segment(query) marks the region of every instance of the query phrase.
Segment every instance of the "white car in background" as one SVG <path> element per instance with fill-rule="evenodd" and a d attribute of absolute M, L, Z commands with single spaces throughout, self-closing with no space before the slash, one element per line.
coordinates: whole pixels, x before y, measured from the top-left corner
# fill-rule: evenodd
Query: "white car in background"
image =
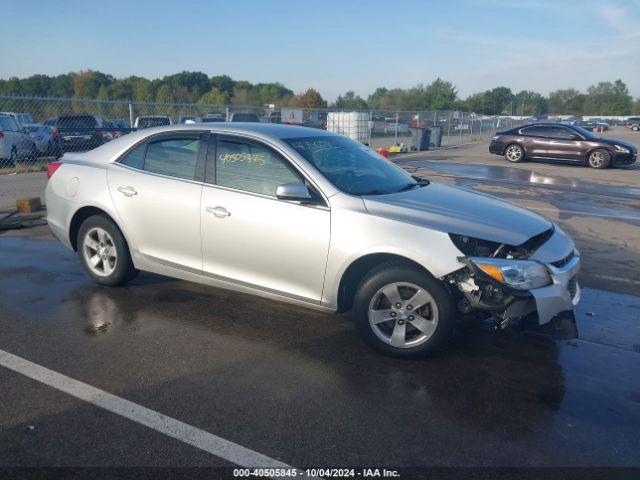
<path fill-rule="evenodd" d="M 143 129 L 162 126 L 168 126 L 173 124 L 172 118 L 168 116 L 154 115 L 149 116 L 140 116 L 136 118 L 134 125 L 134 129 Z"/>
<path fill-rule="evenodd" d="M 447 339 L 462 313 L 476 312 L 494 316 L 502 327 L 511 319 L 531 314 L 544 325 L 560 312 L 571 310 L 581 297 L 576 277 L 581 259 L 571 238 L 547 219 L 514 205 L 484 195 L 414 177 L 364 145 L 338 134 L 310 128 L 264 123 L 210 123 L 157 128 L 134 132 L 85 153 L 66 154 L 61 161 L 49 163 L 46 191 L 47 219 L 52 232 L 65 246 L 76 251 L 85 270 L 97 283 L 112 286 L 124 284 L 142 270 L 276 299 L 328 312 L 350 312 L 364 341 L 382 353 L 404 357 L 424 356 Z"/>
<path fill-rule="evenodd" d="M 37 157 L 37 149 L 34 141 L 24 131 L 24 127 L 18 124 L 12 115 L 4 114 L 0 114 L 0 168 L 12 168 L 16 166 L 19 159 L 29 159 Z"/>
<path fill-rule="evenodd" d="M 398 135 L 407 135 L 410 131 L 408 123 L 401 122 L 394 118 L 385 118 L 385 135 L 395 135 L 397 130 Z"/>
<path fill-rule="evenodd" d="M 25 133 L 29 135 L 36 145 L 37 150 L 39 155 L 58 157 L 62 155 L 62 146 L 60 137 L 56 129 L 47 125 L 32 123 L 30 123 L 23 126 Z"/>
<path fill-rule="evenodd" d="M 31 124 L 35 123 L 35 121 L 30 115 L 25 113 L 5 112 L 0 112 L 0 114 L 8 115 L 12 117 L 21 127 L 27 124 Z"/>

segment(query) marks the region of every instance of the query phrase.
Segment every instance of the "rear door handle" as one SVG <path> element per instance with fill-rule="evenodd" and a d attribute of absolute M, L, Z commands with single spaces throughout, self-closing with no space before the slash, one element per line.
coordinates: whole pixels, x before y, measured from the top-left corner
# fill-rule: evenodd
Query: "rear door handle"
<path fill-rule="evenodd" d="M 118 187 L 117 190 L 121 193 L 128 197 L 132 196 L 137 195 L 137 191 L 132 187 L 131 186 L 128 186 L 124 187 Z"/>
<path fill-rule="evenodd" d="M 215 216 L 219 218 L 223 218 L 228 217 L 231 215 L 224 207 L 220 206 L 215 206 L 217 207 L 206 207 L 206 212 L 211 213 Z"/>

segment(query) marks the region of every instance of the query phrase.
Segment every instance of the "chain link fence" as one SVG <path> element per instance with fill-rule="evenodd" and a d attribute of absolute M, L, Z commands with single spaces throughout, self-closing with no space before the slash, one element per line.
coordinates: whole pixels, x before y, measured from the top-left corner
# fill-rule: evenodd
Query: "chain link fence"
<path fill-rule="evenodd" d="M 394 153 L 403 153 L 421 149 L 460 145 L 488 139 L 496 130 L 505 130 L 525 123 L 518 117 L 477 115 L 459 111 L 413 111 L 373 110 L 346 112 L 333 109 L 315 109 L 288 107 L 137 102 L 121 101 L 0 96 L 0 174 L 45 170 L 48 162 L 58 158 L 67 152 L 89 150 L 135 130 L 163 125 L 210 122 L 249 122 L 284 123 L 334 131 L 347 135 L 376 149 L 384 149 Z M 426 141 L 417 134 L 423 129 L 430 129 L 430 138 Z"/>

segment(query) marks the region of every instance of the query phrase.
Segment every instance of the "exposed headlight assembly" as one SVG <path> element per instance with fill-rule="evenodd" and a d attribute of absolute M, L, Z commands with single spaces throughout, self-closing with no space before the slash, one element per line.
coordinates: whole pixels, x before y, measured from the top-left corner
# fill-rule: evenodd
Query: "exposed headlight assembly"
<path fill-rule="evenodd" d="M 630 153 L 630 151 L 629 149 L 619 145 L 614 145 L 616 152 L 621 153 Z"/>
<path fill-rule="evenodd" d="M 474 266 L 482 272 L 497 281 L 517 290 L 528 290 L 538 288 L 549 285 L 552 281 L 546 266 L 539 262 L 531 260 L 523 260 L 492 258 L 478 257 L 467 257 L 467 260 Z"/>

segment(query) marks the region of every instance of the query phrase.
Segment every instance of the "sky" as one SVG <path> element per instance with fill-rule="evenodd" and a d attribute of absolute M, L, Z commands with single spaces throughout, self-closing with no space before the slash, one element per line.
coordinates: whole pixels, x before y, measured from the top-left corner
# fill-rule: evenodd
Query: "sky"
<path fill-rule="evenodd" d="M 227 74 L 233 78 L 254 83 L 278 81 L 298 93 L 312 86 L 329 100 L 351 89 L 364 98 L 379 86 L 407 88 L 441 77 L 455 84 L 461 97 L 498 86 L 508 86 L 515 92 L 525 89 L 546 94 L 561 87 L 583 90 L 594 83 L 622 78 L 635 98 L 640 96 L 640 0 L 428 0 L 323 0 L 149 1 L 143 0 L 95 2 L 68 0 L 1 0 L 3 40 L 0 44 L 0 78 L 23 77 L 38 73 L 52 75 L 90 69 L 120 77 L 134 75 L 155 78 L 185 70 L 203 71 L 209 75 Z"/>

